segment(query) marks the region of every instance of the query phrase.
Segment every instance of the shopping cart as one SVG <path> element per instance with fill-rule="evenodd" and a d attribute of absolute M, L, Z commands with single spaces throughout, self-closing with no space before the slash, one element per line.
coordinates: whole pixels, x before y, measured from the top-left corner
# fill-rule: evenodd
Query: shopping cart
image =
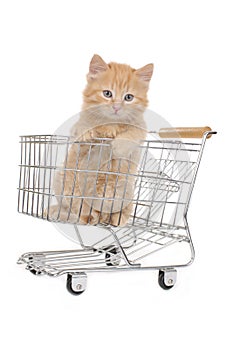
<path fill-rule="evenodd" d="M 21 151 L 20 174 L 18 194 L 18 212 L 52 222 L 65 228 L 72 228 L 75 239 L 81 249 L 24 253 L 17 262 L 26 265 L 26 269 L 36 275 L 45 274 L 51 276 L 67 275 L 67 289 L 73 294 L 78 295 L 86 289 L 87 273 L 92 271 L 122 271 L 150 269 L 159 270 L 158 279 L 159 285 L 164 289 L 171 289 L 176 283 L 177 268 L 190 265 L 194 259 L 194 249 L 187 220 L 187 214 L 191 196 L 206 140 L 216 133 L 207 127 L 202 128 L 174 128 L 160 129 L 159 133 L 149 131 L 147 139 L 140 145 L 140 161 L 136 171 L 132 172 L 111 171 L 112 148 L 110 139 L 98 139 L 90 141 L 78 142 L 70 137 L 49 135 L 31 136 L 21 136 Z M 115 176 L 116 188 L 120 177 L 126 185 L 120 196 L 117 190 L 110 197 L 105 190 L 101 195 L 96 192 L 96 185 L 99 176 L 105 176 L 106 186 L 109 176 Z M 109 209 L 109 222 L 99 220 L 94 226 L 89 223 L 82 225 L 81 214 L 85 202 L 90 209 L 90 214 L 97 207 L 100 214 L 105 211 L 106 203 Z M 131 214 L 126 224 L 112 226 L 111 220 L 116 202 L 119 213 L 130 203 L 132 207 Z M 72 169 L 67 162 L 70 147 L 76 147 L 77 159 Z M 73 184 L 68 195 L 64 193 L 65 179 L 68 173 L 73 173 Z M 79 156 L 81 147 L 85 147 L 87 154 L 86 168 L 79 166 Z M 58 174 L 63 175 L 63 184 L 58 194 L 54 189 L 54 180 Z M 78 178 L 84 180 L 82 193 L 75 193 L 75 183 Z M 107 155 L 107 168 L 101 168 L 100 164 L 104 154 Z M 79 206 L 75 216 L 72 212 L 72 206 L 78 200 Z M 131 195 L 127 191 L 127 183 L 133 183 L 134 189 Z M 95 167 L 91 166 L 92 152 L 94 152 Z M 58 209 L 55 214 L 50 214 L 55 205 Z M 65 201 L 67 208 L 66 214 L 62 210 Z M 177 251 L 172 251 L 173 247 L 177 247 Z M 129 155 L 128 163 L 132 163 Z M 186 261 L 179 261 L 182 257 Z M 92 227 L 92 232 L 87 231 Z"/>

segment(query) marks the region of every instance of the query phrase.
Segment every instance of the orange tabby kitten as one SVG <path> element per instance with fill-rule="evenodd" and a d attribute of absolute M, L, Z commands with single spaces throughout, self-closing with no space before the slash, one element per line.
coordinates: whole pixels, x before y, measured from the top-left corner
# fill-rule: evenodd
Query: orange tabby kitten
<path fill-rule="evenodd" d="M 153 63 L 136 70 L 125 64 L 112 63 L 106 64 L 100 56 L 94 55 L 90 63 L 89 72 L 87 76 L 87 85 L 83 93 L 83 105 L 79 120 L 72 128 L 71 135 L 81 143 L 71 144 L 65 166 L 68 169 L 78 169 L 78 171 L 68 170 L 59 172 L 55 177 L 54 190 L 56 195 L 77 196 L 73 198 L 64 197 L 60 204 L 48 209 L 48 218 L 57 219 L 61 221 L 75 222 L 83 224 L 91 224 L 104 223 L 116 226 L 122 226 L 126 224 L 132 211 L 133 206 L 132 202 L 135 182 L 140 155 L 139 147 L 141 140 L 146 139 L 146 127 L 143 117 L 143 113 L 148 103 L 147 98 L 147 93 L 153 70 Z M 100 138 L 107 138 L 102 147 Z M 88 173 L 82 170 L 93 170 Z M 88 197 L 84 200 L 77 197 Z"/>

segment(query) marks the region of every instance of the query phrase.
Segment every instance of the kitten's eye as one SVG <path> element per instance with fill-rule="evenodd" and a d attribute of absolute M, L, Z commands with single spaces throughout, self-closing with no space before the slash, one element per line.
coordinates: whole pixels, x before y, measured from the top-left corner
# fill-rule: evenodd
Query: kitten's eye
<path fill-rule="evenodd" d="M 134 98 L 135 97 L 131 94 L 126 94 L 124 98 L 125 100 L 125 101 L 129 102 L 133 100 Z"/>
<path fill-rule="evenodd" d="M 104 90 L 103 93 L 104 97 L 109 98 L 113 97 L 112 96 L 112 92 L 108 90 Z"/>

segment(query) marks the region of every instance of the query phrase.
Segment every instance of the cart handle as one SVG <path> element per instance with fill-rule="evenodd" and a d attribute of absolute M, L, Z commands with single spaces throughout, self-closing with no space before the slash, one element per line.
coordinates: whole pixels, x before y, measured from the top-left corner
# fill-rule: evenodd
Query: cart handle
<path fill-rule="evenodd" d="M 159 131 L 159 136 L 162 138 L 175 138 L 179 137 L 184 138 L 202 138 L 206 132 L 210 132 L 213 130 L 209 127 L 207 126 L 205 127 L 186 127 L 166 128 L 161 128 Z M 210 138 L 212 135 L 212 133 L 211 133 L 207 135 L 207 138 Z"/>

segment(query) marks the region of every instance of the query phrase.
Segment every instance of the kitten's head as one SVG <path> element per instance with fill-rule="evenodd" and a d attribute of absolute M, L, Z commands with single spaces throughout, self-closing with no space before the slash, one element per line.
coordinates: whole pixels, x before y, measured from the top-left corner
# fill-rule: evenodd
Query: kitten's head
<path fill-rule="evenodd" d="M 153 71 L 153 64 L 149 64 L 137 70 L 132 68 L 128 65 L 115 63 L 113 62 L 106 64 L 100 56 L 94 55 L 90 63 L 89 72 L 87 75 L 87 85 L 83 93 L 83 109 L 85 110 L 90 108 L 95 112 L 97 117 L 100 115 L 114 122 L 123 121 L 133 121 L 135 117 L 144 111 L 148 104 L 147 95 L 149 84 Z"/>

